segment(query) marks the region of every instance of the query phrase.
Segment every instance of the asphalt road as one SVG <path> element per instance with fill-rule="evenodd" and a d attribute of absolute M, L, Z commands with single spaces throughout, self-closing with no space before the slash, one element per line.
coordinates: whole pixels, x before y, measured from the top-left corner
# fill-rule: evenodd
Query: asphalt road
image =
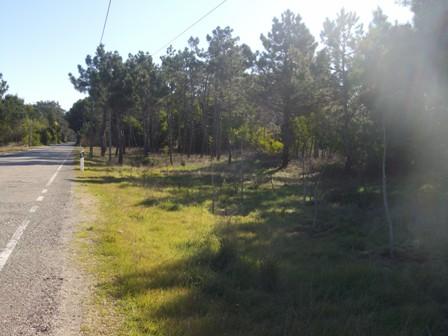
<path fill-rule="evenodd" d="M 71 210 L 73 177 L 73 146 L 57 145 L 14 154 L 0 156 L 0 336 L 29 335 L 46 335 L 51 334 L 54 320 L 58 310 L 58 297 L 63 281 L 64 250 L 66 243 L 63 236 L 64 224 L 67 220 Z"/>

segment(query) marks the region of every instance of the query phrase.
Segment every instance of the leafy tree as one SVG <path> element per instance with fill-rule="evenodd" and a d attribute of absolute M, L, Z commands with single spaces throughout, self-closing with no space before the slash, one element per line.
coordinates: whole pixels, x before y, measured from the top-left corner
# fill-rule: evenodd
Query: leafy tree
<path fill-rule="evenodd" d="M 157 76 L 156 68 L 150 55 L 143 52 L 140 52 L 135 55 L 130 55 L 126 63 L 129 72 L 131 77 L 132 103 L 135 116 L 135 120 L 141 120 L 142 124 L 144 153 L 146 157 L 150 152 L 151 139 L 153 134 L 152 130 L 156 120 L 154 106 L 158 93 L 156 87 L 158 83 L 156 76 Z M 136 129 L 137 125 L 134 123 L 127 122 L 129 127 Z"/>
<path fill-rule="evenodd" d="M 7 83 L 3 78 L 3 74 L 1 72 L 0 74 L 0 99 L 2 99 L 5 93 L 8 91 L 9 87 Z"/>
<path fill-rule="evenodd" d="M 93 104 L 92 99 L 88 98 L 84 98 L 79 100 L 75 102 L 71 109 L 66 113 L 65 118 L 69 124 L 70 128 L 77 134 L 77 145 L 81 144 L 81 136 L 83 135 L 87 137 L 90 149 L 90 153 L 92 154 L 95 141 L 95 137 L 97 132 L 99 121 L 98 116 L 93 113 Z"/>
<path fill-rule="evenodd" d="M 359 19 L 354 12 L 346 12 L 343 8 L 338 14 L 335 20 L 326 19 L 321 36 L 325 49 L 330 61 L 331 71 L 333 78 L 333 106 L 335 117 L 338 121 L 338 128 L 345 158 L 345 167 L 346 171 L 351 171 L 353 164 L 355 151 L 354 144 L 357 142 L 355 138 L 357 130 L 356 118 L 362 113 L 362 109 L 357 98 L 359 97 L 359 86 L 358 71 L 356 61 L 357 53 L 362 35 L 362 27 L 359 23 Z"/>
<path fill-rule="evenodd" d="M 20 143 L 24 137 L 25 131 L 23 127 L 23 122 L 26 117 L 25 105 L 23 99 L 20 98 L 14 95 L 7 95 L 2 99 L 2 103 L 0 106 L 0 144 L 7 144 L 10 142 Z"/>
<path fill-rule="evenodd" d="M 41 141 L 42 144 L 59 143 L 64 142 L 68 137 L 68 126 L 67 122 L 64 117 L 65 111 L 60 107 L 59 103 L 52 101 L 41 101 L 33 105 L 34 113 L 38 115 L 38 119 L 43 120 L 45 127 L 41 132 L 42 136 Z"/>
<path fill-rule="evenodd" d="M 110 72 L 109 60 L 111 56 L 111 52 L 106 52 L 103 45 L 100 45 L 97 49 L 94 57 L 88 55 L 85 60 L 86 68 L 84 68 L 80 65 L 78 65 L 78 69 L 79 77 L 75 77 L 73 74 L 69 73 L 69 77 L 76 90 L 77 90 L 83 93 L 88 93 L 93 102 L 93 108 L 97 113 L 101 113 L 101 125 L 98 133 L 99 135 L 101 147 L 101 154 L 103 157 L 106 153 L 107 133 L 109 136 L 109 156 L 111 156 L 112 134 L 111 128 L 112 116 L 108 104 L 108 87 L 111 73 Z"/>
<path fill-rule="evenodd" d="M 266 102 L 281 120 L 276 120 L 281 126 L 281 136 L 283 144 L 282 167 L 286 167 L 290 159 L 290 151 L 294 141 L 293 136 L 292 122 L 295 116 L 308 113 L 312 104 L 311 86 L 312 78 L 310 72 L 310 66 L 313 60 L 317 44 L 299 15 L 296 15 L 290 11 L 285 11 L 279 21 L 276 17 L 273 21 L 272 30 L 267 36 L 260 35 L 265 49 L 258 62 L 260 76 L 267 100 Z"/>
<path fill-rule="evenodd" d="M 241 124 L 240 115 L 245 112 L 239 108 L 244 104 L 246 98 L 242 88 L 245 82 L 245 74 L 248 64 L 247 57 L 250 53 L 249 47 L 245 45 L 238 45 L 239 37 L 233 37 L 233 30 L 229 27 L 222 28 L 218 27 L 206 38 L 209 44 L 207 52 L 208 66 L 207 70 L 211 76 L 212 114 L 213 142 L 213 154 L 219 160 L 221 156 L 223 144 L 227 147 L 228 157 L 228 161 L 231 162 L 232 156 L 231 130 Z"/>

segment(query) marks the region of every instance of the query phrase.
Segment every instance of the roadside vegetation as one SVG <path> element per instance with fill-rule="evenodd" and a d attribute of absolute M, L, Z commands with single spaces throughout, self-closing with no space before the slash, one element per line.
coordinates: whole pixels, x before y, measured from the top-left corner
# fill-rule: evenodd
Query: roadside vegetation
<path fill-rule="evenodd" d="M 167 155 L 154 155 L 148 160 L 138 151 L 132 151 L 123 166 L 110 165 L 99 155 L 88 161 L 86 172 L 78 174 L 77 183 L 96 198 L 101 216 L 84 230 L 81 238 L 92 243 L 95 259 L 100 261 L 94 272 L 100 279 L 99 293 L 116 304 L 118 314 L 124 318 L 119 335 L 424 335 L 443 335 L 448 331 L 446 283 L 448 279 L 446 240 L 448 233 L 447 227 L 433 227 L 441 218 L 426 219 L 439 206 L 427 207 L 436 195 L 434 189 L 444 186 L 411 184 L 405 179 L 397 179 L 391 186 L 392 201 L 391 214 L 397 225 L 397 240 L 399 247 L 393 260 L 389 257 L 379 181 L 340 180 L 344 165 L 326 166 L 326 174 L 306 176 L 308 195 L 319 194 L 319 203 L 303 193 L 303 179 L 299 162 L 292 162 L 287 170 L 277 170 L 274 158 L 255 154 L 237 159 L 231 164 L 193 157 L 175 156 L 175 165 L 171 166 Z M 418 208 L 404 196 L 414 194 L 426 207 Z M 318 193 L 311 188 L 319 178 Z"/>
<path fill-rule="evenodd" d="M 24 100 L 16 95 L 7 94 L 9 88 L 7 81 L 3 79 L 3 75 L 0 72 L 0 152 L 22 150 L 34 146 L 65 142 L 74 139 L 73 130 L 70 129 L 64 115 L 65 111 L 61 108 L 57 102 L 47 101 L 38 102 L 34 104 L 25 104 Z"/>
<path fill-rule="evenodd" d="M 415 14 L 412 24 L 393 23 L 378 7 L 369 24 L 363 27 L 356 13 L 342 9 L 323 23 L 320 40 L 310 32 L 300 14 L 287 10 L 273 20 L 270 31 L 260 32 L 261 50 L 253 50 L 228 27 L 217 27 L 202 39 L 192 36 L 183 50 L 169 47 L 159 60 L 143 50 L 124 57 L 102 44 L 67 76 L 75 90 L 87 95 L 66 112 L 54 101 L 27 104 L 17 96 L 8 94 L 8 84 L 0 72 L 0 151 L 73 140 L 86 149 L 86 171 L 77 173 L 75 183 L 98 202 L 97 213 L 78 236 L 86 258 L 93 257 L 91 270 L 99 282 L 94 294 L 99 328 L 90 325 L 82 332 L 92 335 L 258 335 L 274 336 L 311 335 L 407 335 L 448 335 L 448 132 L 448 28 L 446 0 L 396 0 Z"/>
<path fill-rule="evenodd" d="M 0 154 L 5 154 L 15 152 L 28 150 L 30 148 L 29 146 L 9 144 L 9 145 L 0 147 Z"/>
<path fill-rule="evenodd" d="M 403 1 L 415 14 L 413 25 L 392 23 L 379 8 L 368 27 L 361 26 L 357 14 L 343 10 L 324 22 L 319 45 L 298 14 L 288 11 L 273 20 L 271 31 L 261 35 L 263 50 L 254 51 L 239 40 L 230 27 L 216 27 L 203 42 L 193 36 L 184 50 L 169 48 L 158 63 L 150 54 L 141 51 L 126 58 L 100 45 L 69 78 L 75 89 L 89 95 L 75 104 L 65 117 L 88 153 L 87 169 L 75 180 L 98 200 L 100 216 L 85 230 L 83 238 L 91 244 L 98 265 L 94 271 L 101 283 L 99 290 L 107 302 L 116 302 L 122 320 L 121 335 L 448 335 L 447 183 L 448 141 L 446 130 L 448 73 L 447 68 L 446 0 Z"/>

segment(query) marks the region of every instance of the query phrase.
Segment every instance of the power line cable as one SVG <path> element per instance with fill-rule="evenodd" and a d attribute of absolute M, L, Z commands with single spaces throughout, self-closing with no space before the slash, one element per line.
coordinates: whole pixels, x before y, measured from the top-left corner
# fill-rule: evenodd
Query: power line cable
<path fill-rule="evenodd" d="M 158 49 L 152 54 L 155 56 L 157 55 L 166 48 L 168 47 L 180 37 L 196 25 L 202 21 L 211 14 L 227 2 L 229 0 L 223 0 L 216 6 L 212 9 L 206 13 L 175 37 L 167 43 Z"/>
<path fill-rule="evenodd" d="M 101 45 L 103 40 L 104 35 L 107 23 L 110 9 L 112 0 L 109 0 L 109 2 L 106 15 L 103 27 L 101 36 L 99 45 Z"/>

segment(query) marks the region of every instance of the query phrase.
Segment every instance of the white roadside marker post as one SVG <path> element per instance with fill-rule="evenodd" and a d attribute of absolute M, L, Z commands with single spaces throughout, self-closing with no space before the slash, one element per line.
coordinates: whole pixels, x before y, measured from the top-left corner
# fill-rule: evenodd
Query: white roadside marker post
<path fill-rule="evenodd" d="M 85 150 L 81 149 L 80 154 L 80 171 L 83 172 L 84 172 L 84 151 Z"/>

